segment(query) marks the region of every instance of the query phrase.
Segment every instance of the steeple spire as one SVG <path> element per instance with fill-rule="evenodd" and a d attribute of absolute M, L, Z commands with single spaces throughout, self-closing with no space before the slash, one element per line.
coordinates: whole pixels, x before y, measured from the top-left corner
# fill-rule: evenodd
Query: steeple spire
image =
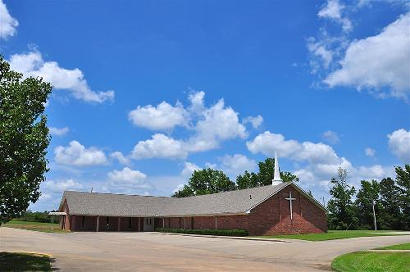
<path fill-rule="evenodd" d="M 274 186 L 279 184 L 283 182 L 280 176 L 279 162 L 278 161 L 277 154 L 275 151 L 275 158 L 274 173 L 274 177 L 272 181 L 272 185 Z"/>

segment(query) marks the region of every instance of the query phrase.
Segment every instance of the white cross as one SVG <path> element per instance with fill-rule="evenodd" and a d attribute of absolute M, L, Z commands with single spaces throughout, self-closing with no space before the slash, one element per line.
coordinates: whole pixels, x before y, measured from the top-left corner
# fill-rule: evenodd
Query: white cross
<path fill-rule="evenodd" d="M 290 219 L 293 220 L 293 212 L 292 201 L 295 200 L 296 200 L 296 198 L 292 198 L 292 196 L 291 192 L 289 192 L 289 196 L 288 198 L 284 198 L 289 201 L 290 213 Z"/>

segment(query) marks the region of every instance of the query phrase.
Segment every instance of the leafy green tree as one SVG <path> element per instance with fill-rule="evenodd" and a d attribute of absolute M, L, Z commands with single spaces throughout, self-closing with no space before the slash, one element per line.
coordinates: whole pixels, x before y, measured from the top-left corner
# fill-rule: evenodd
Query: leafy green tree
<path fill-rule="evenodd" d="M 378 220 L 381 229 L 397 229 L 395 230 L 401 229 L 401 219 L 400 204 L 401 202 L 400 197 L 401 193 L 398 187 L 395 182 L 392 178 L 383 178 L 380 183 L 380 199 L 381 209 L 378 215 Z"/>
<path fill-rule="evenodd" d="M 237 176 L 236 181 L 236 182 L 238 189 L 242 189 L 251 188 L 259 186 L 259 179 L 258 175 L 252 172 L 250 173 L 247 171 L 245 171 L 243 175 L 241 175 Z"/>
<path fill-rule="evenodd" d="M 176 192 L 173 196 L 176 197 L 182 197 L 198 195 L 202 195 L 234 190 L 236 189 L 235 183 L 230 180 L 222 171 L 209 168 L 194 171 L 187 185 L 184 186 L 184 188 Z"/>
<path fill-rule="evenodd" d="M 376 219 L 378 215 L 382 208 L 379 198 L 380 187 L 379 183 L 375 180 L 370 181 L 362 180 L 361 183 L 361 187 L 358 192 L 356 198 L 356 202 L 355 200 L 357 211 L 357 215 L 359 219 L 359 223 L 361 228 L 370 229 L 374 229 L 373 205 L 373 200 L 375 203 Z"/>
<path fill-rule="evenodd" d="M 404 168 L 400 167 L 395 167 L 396 177 L 396 182 L 398 186 L 401 193 L 400 198 L 400 207 L 402 212 L 401 221 L 402 229 L 406 230 L 410 230 L 410 164 L 405 164 Z"/>
<path fill-rule="evenodd" d="M 52 89 L 51 85 L 45 82 L 40 78 L 31 78 L 23 79 L 23 75 L 11 70 L 9 65 L 0 55 L 0 224 L 9 221 L 11 218 L 19 216 L 28 208 L 30 202 L 36 202 L 40 196 L 39 187 L 40 183 L 45 179 L 44 175 L 47 170 L 45 154 L 50 140 L 48 134 L 48 129 L 46 125 L 46 117 L 44 113 L 45 106 L 44 105 Z"/>
<path fill-rule="evenodd" d="M 274 166 L 275 162 L 274 158 L 267 158 L 266 160 L 258 163 L 258 167 L 259 169 L 258 173 L 256 173 L 245 171 L 244 175 L 239 175 L 236 180 L 237 185 L 239 189 L 251 188 L 255 187 L 268 185 L 272 183 L 272 180 L 274 176 Z M 291 182 L 293 181 L 296 182 L 300 180 L 293 174 L 289 172 L 280 172 L 281 177 L 284 182 Z"/>
<path fill-rule="evenodd" d="M 347 184 L 347 170 L 340 168 L 338 170 L 338 177 L 333 177 L 331 180 L 332 187 L 330 190 L 330 194 L 332 197 L 328 203 L 328 213 L 329 229 L 351 229 L 356 228 L 358 223 L 358 219 L 355 214 L 355 210 L 354 205 L 352 199 L 356 191 L 354 187 Z"/>

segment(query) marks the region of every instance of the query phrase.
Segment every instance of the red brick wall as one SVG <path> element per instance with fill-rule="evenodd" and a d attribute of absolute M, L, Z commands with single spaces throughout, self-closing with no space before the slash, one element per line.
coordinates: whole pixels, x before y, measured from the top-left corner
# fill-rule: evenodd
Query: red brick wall
<path fill-rule="evenodd" d="M 215 219 L 214 217 L 206 216 L 197 216 L 199 217 L 194 217 L 193 222 L 193 229 L 214 229 L 215 227 Z"/>
<path fill-rule="evenodd" d="M 234 215 L 232 216 L 218 216 L 217 219 L 217 229 L 248 229 L 248 216 L 246 215 Z"/>
<path fill-rule="evenodd" d="M 251 235 L 265 235 L 280 234 L 303 233 L 317 233 L 327 231 L 327 224 L 325 212 L 309 200 L 301 193 L 291 186 L 289 186 L 278 194 L 269 199 L 257 207 L 249 214 L 248 223 L 248 230 Z M 292 193 L 292 197 L 297 198 L 293 202 L 293 220 L 290 220 L 290 216 L 289 201 L 285 199 L 289 194 L 290 190 Z"/>

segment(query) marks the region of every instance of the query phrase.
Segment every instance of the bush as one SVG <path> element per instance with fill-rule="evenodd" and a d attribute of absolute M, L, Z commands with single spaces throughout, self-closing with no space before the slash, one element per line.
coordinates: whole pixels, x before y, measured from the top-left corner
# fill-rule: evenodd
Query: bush
<path fill-rule="evenodd" d="M 247 230 L 239 229 L 191 229 L 182 229 L 162 228 L 156 228 L 156 231 L 160 232 L 179 233 L 194 234 L 207 235 L 228 236 L 248 236 L 248 232 Z"/>

